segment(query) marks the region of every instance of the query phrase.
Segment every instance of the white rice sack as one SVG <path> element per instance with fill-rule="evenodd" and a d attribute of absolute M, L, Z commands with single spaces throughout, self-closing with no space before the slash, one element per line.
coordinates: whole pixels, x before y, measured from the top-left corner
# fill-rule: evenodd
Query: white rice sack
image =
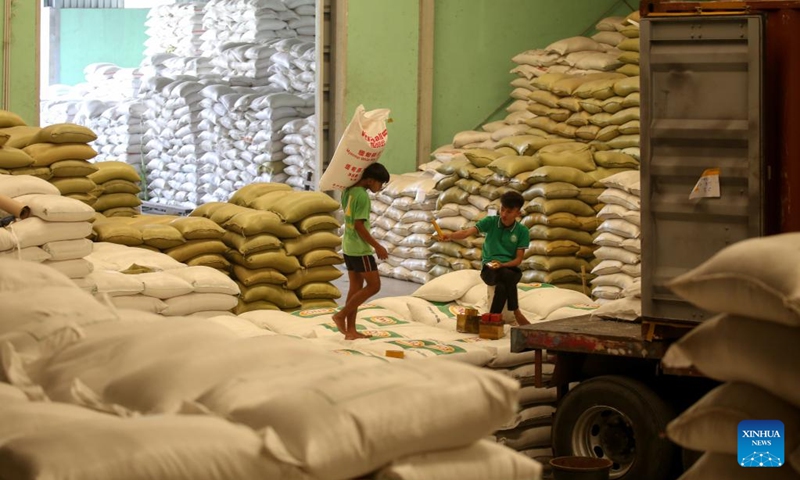
<path fill-rule="evenodd" d="M 616 260 L 626 264 L 634 265 L 640 263 L 640 256 L 632 252 L 626 250 L 622 248 L 604 246 L 597 249 L 594 253 L 595 257 L 601 260 Z"/>
<path fill-rule="evenodd" d="M 489 478 L 500 478 L 510 480 L 537 480 L 541 478 L 542 465 L 535 460 L 489 440 L 481 440 L 470 446 L 446 451 L 422 453 L 394 460 L 390 465 L 378 471 L 375 480 L 419 480 L 438 479 L 483 480 Z"/>
<path fill-rule="evenodd" d="M 47 222 L 36 217 L 31 217 L 18 221 L 8 227 L 16 237 L 19 243 L 19 248 L 24 248 L 32 246 L 40 246 L 50 242 L 79 239 L 84 238 L 91 234 L 92 228 L 92 224 L 88 222 Z"/>
<path fill-rule="evenodd" d="M 99 303 L 90 295 L 73 284 L 69 287 L 52 286 L 25 289 L 0 293 L 0 300 L 3 306 L 3 322 L 0 328 L 0 343 L 8 341 L 25 362 L 56 352 L 83 337 L 82 326 L 117 320 L 117 314 Z M 7 371 L 5 376 L 14 383 Z M 13 368 L 14 362 L 8 364 Z M 35 298 L 35 309 L 32 303 Z"/>
<path fill-rule="evenodd" d="M 26 175 L 0 175 L 0 195 L 4 195 L 13 198 L 25 195 L 39 194 L 44 195 L 55 195 L 60 196 L 61 194 L 57 187 L 56 187 L 49 182 L 40 178 Z"/>
<path fill-rule="evenodd" d="M 602 194 L 598 196 L 598 201 L 602 203 L 609 204 L 619 205 L 631 210 L 640 210 L 640 198 L 637 196 L 614 188 L 610 188 L 605 190 Z"/>
<path fill-rule="evenodd" d="M 109 298 L 110 303 L 119 309 L 133 310 L 155 314 L 160 314 L 167 308 L 167 304 L 163 301 L 154 297 L 150 297 L 142 295 L 117 295 Z"/>
<path fill-rule="evenodd" d="M 40 263 L 52 259 L 52 255 L 40 247 L 29 247 L 18 250 L 13 249 L 5 251 L 0 251 L 0 258 L 19 260 L 24 260 L 24 261 Z"/>
<path fill-rule="evenodd" d="M 382 109 L 366 112 L 363 106 L 359 105 L 339 144 L 328 167 L 320 179 L 320 190 L 343 189 L 356 183 L 360 178 L 362 169 L 379 159 L 387 140 L 386 120 L 390 110 Z"/>
<path fill-rule="evenodd" d="M 777 235 L 741 241 L 723 249 L 701 265 L 671 281 L 668 286 L 684 299 L 705 310 L 736 314 L 800 327 L 800 271 L 797 267 L 800 263 L 800 232 Z"/>
<path fill-rule="evenodd" d="M 172 297 L 165 300 L 167 308 L 160 313 L 167 316 L 184 316 L 206 311 L 228 311 L 234 308 L 238 303 L 238 299 L 235 295 L 219 293 L 189 293 L 189 294 Z"/>
<path fill-rule="evenodd" d="M 75 240 L 69 240 L 45 243 L 41 248 L 50 255 L 50 260 L 56 261 L 63 260 L 70 260 L 82 258 L 91 254 L 93 249 L 93 243 L 87 239 L 79 239 Z"/>
<path fill-rule="evenodd" d="M 238 285 L 227 275 L 214 268 L 202 266 L 188 266 L 190 267 L 170 270 L 166 273 L 180 278 L 191 284 L 195 293 L 214 293 L 230 295 L 238 295 L 240 292 Z M 228 310 L 224 308 L 221 310 Z"/>
<path fill-rule="evenodd" d="M 80 222 L 92 220 L 95 212 L 93 208 L 80 201 L 71 198 L 58 195 L 48 195 L 34 194 L 20 196 L 14 199 L 30 208 L 32 215 L 46 221 L 53 222 Z"/>
<path fill-rule="evenodd" d="M 738 424 L 742 421 L 762 418 L 782 421 L 786 432 L 800 432 L 800 412 L 791 405 L 760 388 L 749 384 L 736 382 L 721 385 L 710 392 L 668 424 L 667 433 L 670 439 L 682 447 L 694 450 L 737 455 Z M 785 438 L 785 449 L 788 453 L 795 448 L 800 440 L 794 435 L 789 434 Z"/>
<path fill-rule="evenodd" d="M 415 297 L 422 298 L 429 301 L 442 302 L 451 302 L 461 298 L 468 290 L 479 283 L 483 283 L 480 277 L 480 272 L 475 270 L 466 270 L 451 273 L 438 277 L 427 284 L 423 285 L 412 294 Z"/>
<path fill-rule="evenodd" d="M 0 258 L 0 293 L 6 293 L 43 287 L 57 287 L 74 288 L 74 285 L 69 278 L 51 268 L 34 263 L 24 261 L 14 258 Z"/>
<path fill-rule="evenodd" d="M 73 279 L 77 279 L 85 277 L 93 272 L 93 264 L 90 262 L 82 258 L 56 261 L 50 260 L 41 263 L 60 272 L 69 278 Z"/>
<path fill-rule="evenodd" d="M 641 298 L 627 297 L 611 301 L 602 305 L 591 313 L 593 317 L 621 320 L 634 321 L 641 317 Z"/>
<path fill-rule="evenodd" d="M 142 294 L 148 296 L 150 296 L 161 299 L 166 299 L 187 294 L 192 292 L 194 288 L 192 284 L 185 280 L 177 276 L 172 275 L 166 272 L 154 272 L 150 273 L 144 273 L 136 275 L 143 284 L 144 288 Z"/>
<path fill-rule="evenodd" d="M 800 339 L 800 329 L 780 324 L 726 314 L 722 314 L 701 323 L 670 347 L 663 359 L 665 366 L 679 368 L 693 366 L 708 377 L 721 381 L 749 383 L 762 388 L 800 408 L 800 384 L 796 380 L 796 365 L 800 364 L 800 351 L 796 347 Z"/>
<path fill-rule="evenodd" d="M 502 375 L 453 362 L 401 362 L 388 364 L 374 363 L 349 366 L 350 361 L 339 366 L 337 375 L 318 378 L 310 368 L 306 374 L 290 369 L 269 372 L 219 387 L 241 398 L 248 398 L 248 404 L 224 414 L 234 421 L 256 428 L 265 427 L 265 448 L 282 461 L 299 466 L 313 475 L 333 479 L 345 479 L 367 474 L 396 458 L 434 450 L 442 450 L 470 445 L 509 420 L 515 412 L 519 387 L 517 382 Z M 390 401 L 402 396 L 402 404 Z M 324 430 L 318 429 L 321 421 L 327 426 Z M 206 395 L 214 396 L 214 389 Z M 380 405 L 393 405 L 386 409 Z"/>
<path fill-rule="evenodd" d="M 520 309 L 524 311 L 529 321 L 533 321 L 542 320 L 556 310 L 571 304 L 592 304 L 591 299 L 582 293 L 567 289 L 557 288 L 551 285 L 534 283 L 532 284 L 521 284 L 518 286 L 519 290 L 519 303 Z"/>
<path fill-rule="evenodd" d="M 303 480 L 309 477 L 297 469 L 263 454 L 262 439 L 253 430 L 211 416 L 197 415 L 179 415 L 120 419 L 106 414 L 91 418 L 75 419 L 69 422 L 50 424 L 8 440 L 0 450 L 0 472 L 35 472 L 47 478 L 80 478 L 84 480 L 100 480 L 119 477 L 119 472 L 125 472 L 125 477 L 134 480 L 157 478 L 177 480 L 206 480 L 275 478 Z M 134 455 L 124 445 L 148 445 Z M 102 459 L 97 461 L 87 461 L 87 452 L 91 452 L 91 458 Z"/>
<path fill-rule="evenodd" d="M 584 51 L 601 51 L 602 49 L 596 41 L 586 37 L 576 36 L 557 41 L 547 46 L 545 50 L 550 53 L 556 53 L 560 55 L 566 55 L 573 52 Z"/>

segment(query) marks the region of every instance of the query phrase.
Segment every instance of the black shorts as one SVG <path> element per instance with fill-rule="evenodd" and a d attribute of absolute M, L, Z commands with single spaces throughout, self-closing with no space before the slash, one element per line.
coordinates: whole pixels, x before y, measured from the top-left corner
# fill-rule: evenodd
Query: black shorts
<path fill-rule="evenodd" d="M 377 266 L 376 261 L 373 255 L 359 256 L 351 256 L 344 254 L 345 265 L 348 271 L 363 272 L 371 272 L 377 270 Z"/>

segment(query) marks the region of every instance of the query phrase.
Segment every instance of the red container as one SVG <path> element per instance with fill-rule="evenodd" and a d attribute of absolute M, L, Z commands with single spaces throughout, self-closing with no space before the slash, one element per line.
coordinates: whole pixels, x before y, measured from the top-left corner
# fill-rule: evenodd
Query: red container
<path fill-rule="evenodd" d="M 484 313 L 481 317 L 481 323 L 488 324 L 503 324 L 502 314 Z"/>

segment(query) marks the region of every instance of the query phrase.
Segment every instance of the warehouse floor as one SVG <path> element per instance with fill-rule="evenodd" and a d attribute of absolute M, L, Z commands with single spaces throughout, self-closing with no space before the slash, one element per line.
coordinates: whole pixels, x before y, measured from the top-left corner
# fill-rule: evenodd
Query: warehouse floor
<path fill-rule="evenodd" d="M 418 289 L 422 285 L 412 282 L 399 280 L 392 278 L 381 276 L 381 290 L 373 299 L 378 298 L 400 296 L 404 296 L 409 295 Z M 343 305 L 349 288 L 348 276 L 344 264 L 337 267 L 344 273 L 340 278 L 332 282 L 341 291 L 342 297 L 336 301 L 339 305 Z"/>

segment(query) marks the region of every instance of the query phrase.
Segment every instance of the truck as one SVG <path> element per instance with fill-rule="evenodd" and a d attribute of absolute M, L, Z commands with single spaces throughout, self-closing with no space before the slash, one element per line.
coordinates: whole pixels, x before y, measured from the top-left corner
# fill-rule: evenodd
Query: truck
<path fill-rule="evenodd" d="M 800 217 L 797 213 L 800 190 L 792 187 L 800 182 L 800 50 L 792 46 L 800 45 L 800 1 L 693 1 L 642 0 L 640 4 L 642 315 L 638 322 L 603 320 L 589 316 L 562 319 L 511 329 L 511 351 L 536 351 L 536 386 L 556 386 L 559 400 L 552 427 L 552 443 L 555 456 L 587 456 L 612 460 L 611 480 L 673 480 L 699 457 L 699 452 L 683 451 L 664 436 L 666 424 L 719 383 L 692 369 L 672 370 L 660 363 L 669 345 L 711 315 L 680 299 L 667 288 L 669 280 L 696 267 L 727 245 L 749 238 L 800 230 Z M 719 169 L 719 198 L 689 199 L 689 192 L 708 169 Z M 540 373 L 546 357 L 556 364 L 549 380 Z"/>

